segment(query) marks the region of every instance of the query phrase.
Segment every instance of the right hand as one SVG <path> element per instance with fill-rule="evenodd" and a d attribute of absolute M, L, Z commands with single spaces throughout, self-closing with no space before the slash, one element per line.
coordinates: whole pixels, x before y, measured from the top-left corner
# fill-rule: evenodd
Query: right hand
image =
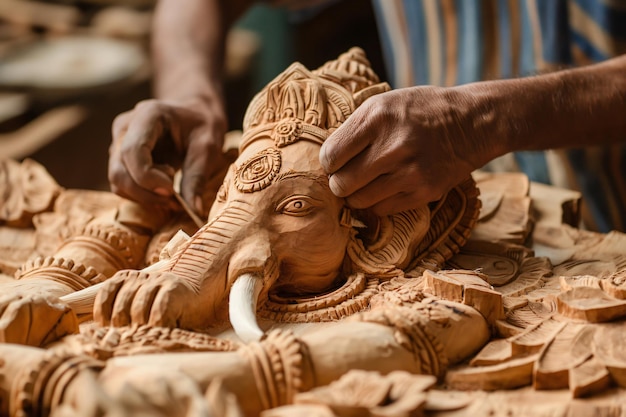
<path fill-rule="evenodd" d="M 329 176 L 329 187 L 336 196 L 344 198 L 349 206 L 356 209 L 370 209 L 379 216 L 387 215 L 421 207 L 440 198 L 452 188 L 467 178 L 470 174 L 500 152 L 500 147 L 491 139 L 498 136 L 493 129 L 493 113 L 480 102 L 483 95 L 463 90 L 429 86 L 418 86 L 386 92 L 369 98 L 338 128 L 325 141 L 320 150 L 320 163 Z"/>
<path fill-rule="evenodd" d="M 183 168 L 180 191 L 184 199 L 202 216 L 207 217 L 209 209 L 229 164 L 222 151 L 223 140 L 227 127 L 226 116 L 221 102 L 208 103 L 203 101 L 180 103 L 154 99 L 139 102 L 134 109 L 119 115 L 113 122 L 113 140 L 109 153 L 109 179 L 112 191 L 126 198 L 145 204 L 155 204 L 172 205 L 173 177 L 176 170 Z"/>

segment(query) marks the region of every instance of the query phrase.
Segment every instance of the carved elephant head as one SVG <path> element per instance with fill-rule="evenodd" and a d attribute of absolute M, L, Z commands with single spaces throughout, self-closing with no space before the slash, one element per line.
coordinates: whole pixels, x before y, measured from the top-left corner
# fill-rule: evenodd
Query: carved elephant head
<path fill-rule="evenodd" d="M 438 203 L 381 219 L 368 212 L 354 212 L 346 206 L 344 200 L 333 195 L 328 186 L 328 179 L 319 162 L 319 148 L 332 131 L 341 125 L 365 99 L 390 89 L 372 71 L 362 50 L 354 48 L 313 72 L 296 63 L 280 75 L 252 100 L 244 120 L 244 131 L 238 158 L 230 168 L 210 213 L 210 221 L 179 249 L 159 275 L 145 280 L 143 290 L 130 287 L 126 292 L 109 286 L 125 306 L 109 306 L 109 314 L 130 309 L 130 320 L 186 327 L 200 327 L 225 319 L 226 300 L 230 294 L 230 319 L 236 332 L 244 339 L 257 339 L 263 334 L 256 324 L 255 318 L 257 301 L 266 299 L 270 292 L 286 295 L 314 295 L 326 293 L 343 284 L 352 273 L 359 272 L 383 278 L 402 275 L 404 269 L 437 268 L 465 242 L 478 212 L 477 192 L 471 181 L 452 191 Z M 130 299 L 147 301 L 122 301 Z"/>

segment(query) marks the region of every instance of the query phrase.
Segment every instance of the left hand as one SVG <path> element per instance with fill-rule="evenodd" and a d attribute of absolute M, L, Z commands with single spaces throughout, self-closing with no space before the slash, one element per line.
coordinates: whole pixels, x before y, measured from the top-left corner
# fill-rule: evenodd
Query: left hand
<path fill-rule="evenodd" d="M 498 150 L 488 144 L 485 127 L 493 118 L 478 103 L 476 99 L 464 90 L 434 87 L 414 87 L 391 91 L 369 98 L 326 140 L 320 151 L 320 163 L 330 176 L 329 185 L 335 196 L 345 197 L 348 205 L 358 209 L 371 208 L 377 215 L 385 215 L 420 207 L 440 198 L 453 187 L 468 177 L 471 172 L 497 155 Z"/>
<path fill-rule="evenodd" d="M 183 198 L 201 217 L 205 219 L 230 162 L 222 151 L 223 140 L 227 125 L 226 116 L 218 101 L 205 102 L 200 100 L 179 103 L 153 99 L 143 101 L 137 104 L 134 109 L 118 116 L 113 123 L 113 141 L 110 148 L 109 169 L 109 177 L 112 191 L 122 196 L 146 205 L 153 204 L 172 205 L 173 177 L 176 170 L 182 168 L 182 176 L 180 190 Z"/>

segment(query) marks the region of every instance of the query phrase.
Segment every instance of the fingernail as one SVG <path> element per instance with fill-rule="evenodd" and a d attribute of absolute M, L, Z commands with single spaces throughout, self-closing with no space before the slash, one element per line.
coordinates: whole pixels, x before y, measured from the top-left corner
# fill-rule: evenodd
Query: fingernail
<path fill-rule="evenodd" d="M 197 213 L 204 215 L 204 205 L 201 196 L 195 196 L 194 203 L 195 208 Z"/>
<path fill-rule="evenodd" d="M 163 188 L 155 188 L 153 191 L 157 194 L 167 197 L 171 195 L 171 194 L 170 190 Z"/>

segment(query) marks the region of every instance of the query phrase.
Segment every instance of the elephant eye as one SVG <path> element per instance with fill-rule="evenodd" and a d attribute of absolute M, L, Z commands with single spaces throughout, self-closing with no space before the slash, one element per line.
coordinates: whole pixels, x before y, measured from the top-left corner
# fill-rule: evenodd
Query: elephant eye
<path fill-rule="evenodd" d="M 303 216 L 307 215 L 313 211 L 316 206 L 312 198 L 302 195 L 297 196 L 293 196 L 284 200 L 280 203 L 276 209 L 278 213 L 294 216 Z"/>

